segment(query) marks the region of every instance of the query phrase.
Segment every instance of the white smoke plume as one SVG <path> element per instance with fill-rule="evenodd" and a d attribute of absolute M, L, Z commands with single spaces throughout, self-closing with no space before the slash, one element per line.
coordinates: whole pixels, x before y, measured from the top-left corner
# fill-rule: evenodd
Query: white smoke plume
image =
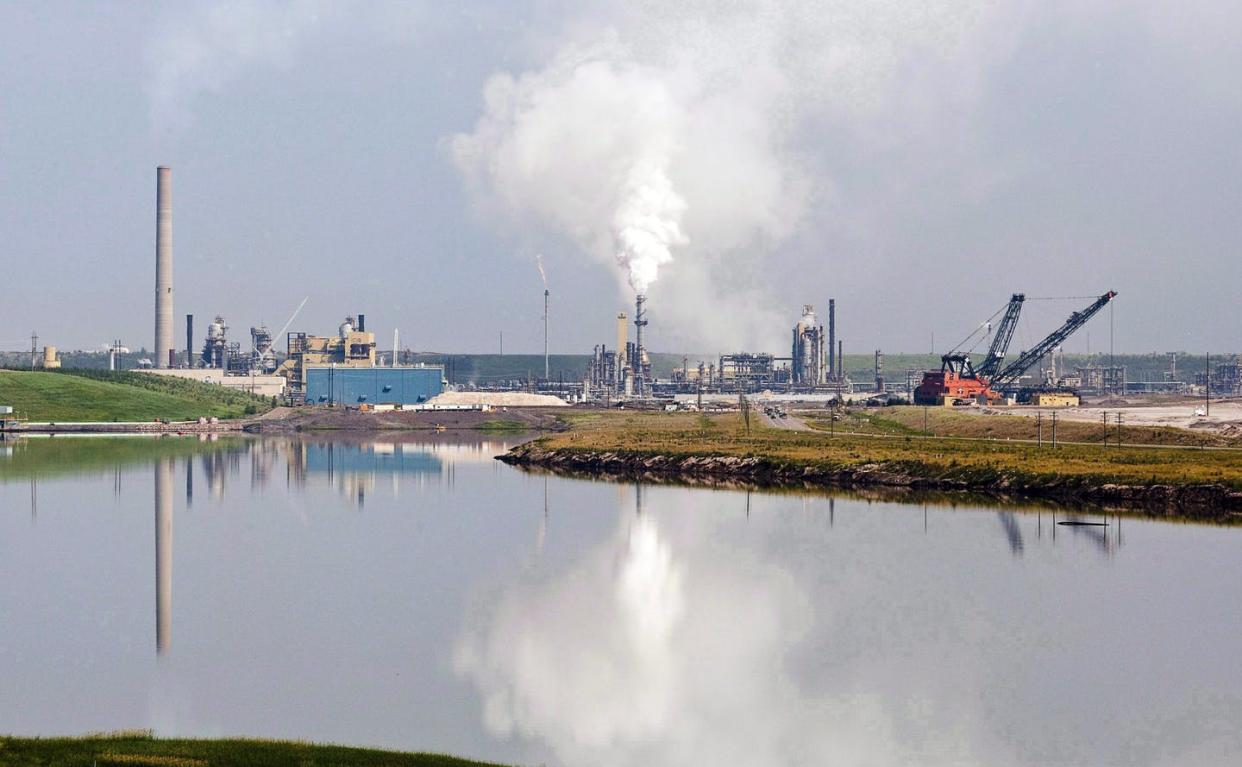
<path fill-rule="evenodd" d="M 539 274 L 545 290 L 548 288 L 548 282 L 543 263 L 543 259 L 541 254 L 536 254 L 536 263 Z"/>
<path fill-rule="evenodd" d="M 674 189 L 663 164 L 657 158 L 644 158 L 631 168 L 621 186 L 618 206 L 613 221 L 613 235 L 616 245 L 616 259 L 628 274 L 629 285 L 639 294 L 645 294 L 651 283 L 657 279 L 660 267 L 673 261 L 671 248 L 688 242 L 681 231 L 680 220 L 685 208 L 685 202 Z"/>
<path fill-rule="evenodd" d="M 153 124 L 162 129 L 183 128 L 190 120 L 192 102 L 200 93 L 218 93 L 256 64 L 284 69 L 292 65 L 295 53 L 320 24 L 326 7 L 317 0 L 291 0 L 287 2 L 265 2 L 261 0 L 243 0 L 236 2 L 201 5 L 187 13 L 166 19 L 159 33 L 149 41 L 145 53 L 148 76 L 147 89 Z"/>
<path fill-rule="evenodd" d="M 670 167 L 677 153 L 683 108 L 660 73 L 642 66 L 613 38 L 565 49 L 544 71 L 520 76 L 495 75 L 486 87 L 487 112 L 473 134 L 454 137 L 453 149 L 462 168 L 492 189 L 505 207 L 517 215 L 532 214 L 601 259 L 617 261 L 631 290 L 642 293 L 658 278 L 660 268 L 673 260 L 672 248 L 686 243 L 681 220 L 687 205 L 672 181 Z"/>
<path fill-rule="evenodd" d="M 212 0 L 169 5 L 143 52 L 148 79 L 145 84 L 153 127 L 159 131 L 175 131 L 193 123 L 193 103 L 202 93 L 223 94 L 230 85 L 259 69 L 290 70 L 304 51 L 330 35 L 356 33 L 372 44 L 375 40 L 411 38 L 423 14 L 422 4 L 395 0 L 263 0 Z"/>
<path fill-rule="evenodd" d="M 452 137 L 454 160 L 484 201 L 505 212 L 518 228 L 533 225 L 605 263 L 618 262 L 623 293 L 643 293 L 659 282 L 668 301 L 654 300 L 658 312 L 686 330 L 691 339 L 714 343 L 780 343 L 791 310 L 804 299 L 774 293 L 790 284 L 764 272 L 764 256 L 798 232 L 813 201 L 832 198 L 832 183 L 812 171 L 824 161 L 802 148 L 810 144 L 818 154 L 832 151 L 821 138 L 803 142 L 816 121 L 866 123 L 890 117 L 904 78 L 928 74 L 939 60 L 962 49 L 983 24 L 983 2 L 927 3 L 882 0 L 860 9 L 855 3 L 775 0 L 726 6 L 691 1 L 677 4 L 624 4 L 608 24 L 578 25 L 546 64 L 519 74 L 496 73 L 485 86 L 483 114 L 471 132 Z M 720 310 L 744 305 L 745 313 Z M 963 91 L 953 77 L 952 94 Z"/>

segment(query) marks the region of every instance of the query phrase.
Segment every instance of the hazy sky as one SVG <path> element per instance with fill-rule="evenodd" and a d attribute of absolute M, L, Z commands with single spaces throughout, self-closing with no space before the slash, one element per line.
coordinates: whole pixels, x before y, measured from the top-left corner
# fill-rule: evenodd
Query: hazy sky
<path fill-rule="evenodd" d="M 304 296 L 310 298 L 295 328 L 329 333 L 346 313 L 364 312 L 385 347 L 396 324 L 404 345 L 423 350 L 494 351 L 502 329 L 507 352 L 541 350 L 542 289 L 534 255 L 542 253 L 552 289 L 553 352 L 580 352 L 612 339 L 614 312 L 628 307 L 627 267 L 660 268 L 649 288 L 654 350 L 783 350 L 802 304 L 837 299 L 846 352 L 924 351 L 964 336 L 1018 290 L 1033 296 L 1084 296 L 1115 288 L 1118 350 L 1242 350 L 1237 296 L 1242 282 L 1242 5 L 1226 2 L 817 2 L 576 4 L 556 2 L 448 3 L 278 1 L 0 4 L 0 236 L 5 294 L 0 306 L 0 349 L 24 348 L 32 331 L 61 348 L 93 347 L 116 337 L 133 347 L 153 345 L 155 165 L 173 166 L 176 314 L 194 313 L 200 330 L 219 312 L 241 338 L 258 321 L 277 331 Z M 1030 302 L 1018 345 L 1035 341 L 1084 301 Z M 1090 329 L 1094 351 L 1107 345 L 1107 317 Z M 1071 353 L 1087 349 L 1085 332 L 1067 346 Z"/>

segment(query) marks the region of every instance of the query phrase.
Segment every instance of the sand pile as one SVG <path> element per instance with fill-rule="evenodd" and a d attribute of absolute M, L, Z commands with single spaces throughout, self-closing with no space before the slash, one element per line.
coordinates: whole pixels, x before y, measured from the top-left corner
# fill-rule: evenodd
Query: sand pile
<path fill-rule="evenodd" d="M 432 405 L 489 405 L 493 407 L 567 407 L 568 403 L 556 396 L 521 392 L 445 392 L 430 400 L 427 404 Z"/>

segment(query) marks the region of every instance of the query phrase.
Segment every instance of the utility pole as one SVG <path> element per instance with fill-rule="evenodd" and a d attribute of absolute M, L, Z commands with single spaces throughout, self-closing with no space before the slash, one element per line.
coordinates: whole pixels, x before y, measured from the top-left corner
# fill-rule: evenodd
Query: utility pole
<path fill-rule="evenodd" d="M 1112 375 L 1114 382 L 1114 394 L 1116 393 L 1115 386 L 1115 369 L 1114 346 L 1114 332 L 1115 302 L 1109 301 L 1110 319 L 1110 333 L 1109 356 L 1109 367 L 1113 368 Z"/>
<path fill-rule="evenodd" d="M 1052 418 L 1052 448 L 1055 450 L 1057 446 L 1057 412 L 1053 411 L 1051 418 Z"/>
<path fill-rule="evenodd" d="M 1037 447 L 1042 449 L 1042 410 L 1037 413 Z"/>
<path fill-rule="evenodd" d="M 1116 413 L 1117 431 L 1117 445 L 1119 449 L 1122 445 L 1122 433 L 1123 415 L 1120 411 Z"/>
<path fill-rule="evenodd" d="M 1106 447 L 1108 443 L 1107 430 L 1107 412 L 1106 410 L 1102 412 L 1103 428 L 1103 436 L 1102 445 L 1103 443 Z"/>
<path fill-rule="evenodd" d="M 1205 416 L 1210 416 L 1210 388 L 1211 384 L 1210 369 L 1210 353 L 1205 353 Z"/>

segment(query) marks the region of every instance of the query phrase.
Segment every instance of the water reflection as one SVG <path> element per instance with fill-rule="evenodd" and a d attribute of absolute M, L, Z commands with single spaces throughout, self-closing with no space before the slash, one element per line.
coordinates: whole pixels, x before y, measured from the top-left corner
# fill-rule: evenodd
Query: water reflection
<path fill-rule="evenodd" d="M 1021 530 L 1013 512 L 998 512 L 998 516 L 1012 552 L 1015 557 L 1021 556 L 1024 549 L 1024 544 Z"/>
<path fill-rule="evenodd" d="M 930 549 L 905 536 L 881 533 L 883 511 L 854 513 L 837 525 L 834 501 L 794 521 L 771 513 L 771 498 L 748 497 L 738 521 L 714 495 L 635 485 L 618 505 L 610 534 L 558 567 L 532 566 L 491 593 L 485 609 L 473 615 L 455 644 L 454 670 L 480 693 L 482 723 L 496 738 L 547 745 L 559 764 L 631 765 L 728 764 L 967 764 L 1130 763 L 1128 745 L 1139 732 L 1112 733 L 1105 744 L 1080 736 L 1082 707 L 1065 719 L 1064 684 L 1088 700 L 1110 700 L 1108 693 L 1081 690 L 1073 633 L 1079 630 L 1064 608 L 1065 592 L 1053 585 L 1027 592 L 1042 579 L 1057 580 L 1052 540 L 1033 550 L 1040 573 L 1025 586 L 988 548 L 974 549 L 981 516 L 940 515 L 928 531 L 926 506 L 918 523 L 934 542 Z M 1012 557 L 1032 555 L 1022 527 L 1042 528 L 1042 515 L 998 512 L 1002 536 Z M 1109 526 L 1069 527 L 1100 550 L 1115 553 Z M 1029 733 L 1032 722 L 1064 728 L 1045 741 L 1014 741 L 1012 733 Z M 945 547 L 969 553 L 959 574 L 947 568 L 933 552 Z M 1239 738 L 1215 734 L 1201 754 L 1229 754 Z M 1149 646 L 1122 641 L 1109 652 L 1147 656 Z M 747 543 L 738 547 L 736 520 L 748 527 Z M 1221 703 L 1231 712 L 1242 712 L 1242 699 Z M 1070 578 L 1078 590 L 1101 593 Z M 998 581 L 979 583 L 985 571 Z"/>
<path fill-rule="evenodd" d="M 442 481 L 451 486 L 455 478 L 454 467 L 461 463 L 491 463 L 495 455 L 507 448 L 507 443 L 498 441 L 449 439 L 431 442 L 408 437 L 404 440 L 377 440 L 361 439 L 354 441 L 333 440 L 313 441 L 302 440 L 286 444 L 284 452 L 287 463 L 287 476 L 289 483 L 303 488 L 319 480 L 336 488 L 341 496 L 363 508 L 368 495 L 374 493 L 384 482 L 388 485 L 394 498 L 400 495 L 402 479 L 414 479 L 420 486 L 432 480 Z"/>
<path fill-rule="evenodd" d="M 550 745 L 559 763 L 610 765 L 741 764 L 752 765 L 824 763 L 833 758 L 889 763 L 874 752 L 890 727 L 873 695 L 843 692 L 829 696 L 806 688 L 787 663 L 816 622 L 813 585 L 779 560 L 750 549 L 719 548 L 705 532 L 715 524 L 666 524 L 665 517 L 645 510 L 645 488 L 635 486 L 628 514 L 624 504 L 611 534 L 560 572 L 530 572 L 502 589 L 484 618 L 470 626 L 457 643 L 453 667 L 479 690 L 485 727 L 497 737 L 534 739 Z"/>
<path fill-rule="evenodd" d="M 173 468 L 171 459 L 163 458 L 156 462 L 154 472 L 155 530 L 156 571 L 156 642 L 157 654 L 162 655 L 169 649 L 172 633 L 172 584 L 173 552 Z"/>
<path fill-rule="evenodd" d="M 277 464 L 285 465 L 287 484 L 305 489 L 320 477 L 362 508 L 367 494 L 381 477 L 390 477 L 393 497 L 399 496 L 400 476 L 441 476 L 457 462 L 490 463 L 495 455 L 508 449 L 508 443 L 489 440 L 402 441 L 269 439 L 258 441 L 247 440 L 217 444 L 213 438 L 201 439 L 212 448 L 198 458 L 213 500 L 223 501 L 230 478 L 239 477 L 245 456 L 249 458 L 251 491 L 267 486 Z M 155 550 L 156 570 L 156 653 L 161 657 L 170 650 L 172 634 L 173 516 L 174 459 L 160 457 L 154 461 Z M 184 459 L 186 510 L 193 508 L 194 468 L 192 455 Z M 547 526 L 547 477 L 544 478 L 543 516 L 538 534 L 540 550 Z M 120 466 L 116 469 L 116 493 L 120 492 Z M 35 481 L 32 477 L 32 515 L 34 511 Z"/>

